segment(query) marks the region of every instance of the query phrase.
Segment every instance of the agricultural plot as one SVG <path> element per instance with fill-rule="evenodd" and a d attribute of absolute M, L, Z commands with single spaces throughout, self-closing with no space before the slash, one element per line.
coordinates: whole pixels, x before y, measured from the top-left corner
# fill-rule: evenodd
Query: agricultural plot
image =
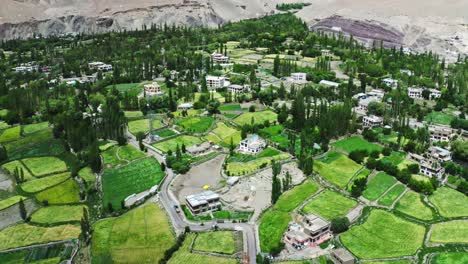
<path fill-rule="evenodd" d="M 45 227 L 35 226 L 27 224 L 20 224 L 10 227 L 9 227 L 0 231 L 0 250 L 21 247 L 35 244 L 46 243 L 56 241 L 68 240 L 69 239 L 78 238 L 81 232 L 79 226 L 73 225 L 62 225 L 51 227 Z"/>
<path fill-rule="evenodd" d="M 148 119 L 138 119 L 140 120 L 136 120 L 128 122 L 128 129 L 131 134 L 135 135 L 140 132 L 147 133 L 149 132 L 150 128 L 150 120 Z M 153 129 L 157 129 L 162 127 L 163 125 L 160 119 L 154 119 L 153 122 Z"/>
<path fill-rule="evenodd" d="M 260 219 L 259 231 L 259 235 L 260 245 L 262 252 L 269 252 L 275 249 L 280 247 L 280 246 L 284 231 L 287 229 L 288 225 L 291 220 L 291 217 L 288 212 L 285 212 L 273 210 L 270 209 L 265 212 Z"/>
<path fill-rule="evenodd" d="M 418 219 L 425 220 L 433 220 L 433 215 L 432 210 L 424 203 L 422 199 L 423 197 L 419 194 L 413 191 L 407 191 L 400 199 L 395 205 L 395 209 L 400 212 Z"/>
<path fill-rule="evenodd" d="M 272 126 L 266 127 L 259 131 L 260 136 L 267 138 L 269 138 L 273 136 L 280 135 L 284 128 L 282 125 L 276 125 Z"/>
<path fill-rule="evenodd" d="M 118 146 L 114 146 L 101 153 L 102 158 L 105 165 L 112 167 L 117 167 L 115 166 L 126 164 L 127 162 L 118 158 L 117 153 L 117 152 L 119 148 Z"/>
<path fill-rule="evenodd" d="M 4 121 L 0 121 L 0 130 L 5 129 L 10 127 L 10 125 L 9 125 L 5 122 Z"/>
<path fill-rule="evenodd" d="M 171 247 L 175 242 L 175 238 L 171 231 L 169 220 L 164 211 L 155 204 L 151 203 L 133 210 L 119 217 L 102 220 L 97 222 L 93 227 L 94 232 L 91 247 L 93 259 L 93 263 L 102 263 L 109 259 L 113 262 L 118 263 L 158 263 L 160 259 L 164 256 L 165 251 Z"/>
<path fill-rule="evenodd" d="M 448 113 L 440 112 L 433 111 L 424 117 L 424 121 L 431 123 L 439 124 L 444 125 L 450 125 L 451 121 L 455 119 L 456 117 Z"/>
<path fill-rule="evenodd" d="M 231 258 L 224 258 L 210 255 L 191 253 L 190 251 L 190 247 L 196 238 L 196 234 L 190 232 L 186 237 L 181 247 L 174 254 L 168 262 L 168 264 L 178 264 L 182 263 L 199 264 L 236 264 L 238 260 Z"/>
<path fill-rule="evenodd" d="M 330 221 L 336 218 L 345 216 L 349 211 L 357 205 L 357 202 L 342 195 L 338 193 L 333 191 L 326 190 L 321 193 L 303 207 L 302 210 L 305 214 L 309 214 L 313 213 L 318 215 L 329 221 Z"/>
<path fill-rule="evenodd" d="M 96 177 L 94 173 L 92 172 L 91 168 L 87 167 L 85 167 L 78 172 L 78 176 L 84 180 L 87 184 L 92 184 L 96 181 Z"/>
<path fill-rule="evenodd" d="M 83 208 L 87 208 L 82 205 L 65 205 L 61 206 L 49 206 L 41 208 L 33 213 L 30 220 L 34 223 L 45 224 L 49 224 L 47 225 L 62 223 L 75 222 L 79 222 L 83 215 Z"/>
<path fill-rule="evenodd" d="M 405 191 L 406 187 L 402 184 L 397 184 L 399 185 L 396 185 L 385 194 L 378 202 L 380 204 L 386 206 L 391 206 L 396 199 Z"/>
<path fill-rule="evenodd" d="M 385 156 L 381 158 L 381 161 L 384 162 L 390 163 L 396 166 L 398 166 L 405 160 L 406 156 L 406 154 L 402 152 L 392 152 L 389 156 Z"/>
<path fill-rule="evenodd" d="M 352 187 L 355 180 L 368 177 L 370 175 L 371 171 L 367 169 L 362 169 L 353 179 L 353 181 L 350 181 L 348 184 L 347 191 L 350 192 L 351 192 Z"/>
<path fill-rule="evenodd" d="M 289 159 L 290 155 L 285 153 L 280 154 L 269 157 L 257 158 L 257 159 L 246 162 L 236 162 L 228 163 L 226 167 L 226 171 L 228 175 L 243 175 L 251 173 L 256 171 L 262 168 L 269 166 L 273 160 L 277 161 Z"/>
<path fill-rule="evenodd" d="M 214 118 L 206 116 L 202 116 L 204 117 L 190 117 L 176 120 L 176 125 L 183 129 L 185 131 L 191 133 L 199 133 L 197 134 L 205 133 L 212 125 L 215 120 Z"/>
<path fill-rule="evenodd" d="M 412 255 L 422 246 L 426 229 L 422 226 L 405 220 L 385 211 L 379 210 L 373 210 L 364 224 L 354 226 L 349 230 L 340 236 L 341 242 L 355 255 L 361 259 L 373 259 L 388 258 Z"/>
<path fill-rule="evenodd" d="M 330 152 L 324 157 L 314 161 L 314 170 L 324 178 L 333 184 L 341 188 L 344 188 L 352 178 L 362 167 L 344 155 L 336 152 Z"/>
<path fill-rule="evenodd" d="M 219 107 L 220 112 L 221 111 L 242 111 L 242 109 L 240 105 L 241 104 L 226 104 Z"/>
<path fill-rule="evenodd" d="M 128 165 L 115 169 L 110 169 L 105 171 L 102 177 L 102 186 L 104 194 L 103 197 L 103 205 L 107 208 L 108 203 L 111 203 L 114 209 L 120 208 L 121 202 L 128 196 L 132 194 L 148 190 L 155 185 L 159 184 L 164 176 L 164 172 L 162 171 L 159 163 L 153 158 L 145 158 L 133 162 Z"/>
<path fill-rule="evenodd" d="M 468 263 L 468 253 L 464 252 L 448 252 L 446 253 L 440 253 L 433 257 L 431 264 L 451 264 L 464 263 Z"/>
<path fill-rule="evenodd" d="M 3 130 L 4 131 L 0 131 L 0 143 L 4 143 L 16 140 L 20 138 L 21 136 L 21 128 L 20 126 L 16 126 Z"/>
<path fill-rule="evenodd" d="M 226 125 L 225 123 L 217 123 L 216 128 L 211 131 L 205 138 L 206 140 L 214 142 L 216 144 L 220 144 L 225 146 L 229 146 L 231 142 L 231 138 L 232 140 L 234 145 L 238 145 L 242 138 L 241 137 L 241 131 Z"/>
<path fill-rule="evenodd" d="M 200 110 L 191 109 L 186 111 L 187 115 L 185 116 L 194 116 L 199 115 L 203 112 Z M 173 117 L 183 117 L 182 112 L 182 110 L 179 110 L 177 111 L 171 113 L 175 116 Z"/>
<path fill-rule="evenodd" d="M 160 129 L 162 130 L 155 131 L 151 134 L 156 135 L 162 138 L 166 138 L 178 134 L 171 129 Z"/>
<path fill-rule="evenodd" d="M 440 244 L 455 243 L 464 244 L 468 243 L 468 221 L 464 220 L 465 221 L 453 221 L 434 224 L 432 227 L 432 232 L 429 241 L 433 243 L 442 243 Z"/>
<path fill-rule="evenodd" d="M 120 93 L 128 93 L 131 95 L 137 96 L 139 94 L 143 92 L 143 83 L 124 83 L 122 84 L 109 85 L 104 89 L 111 90 L 115 87 Z"/>
<path fill-rule="evenodd" d="M 367 150 L 369 153 L 373 151 L 381 151 L 382 147 L 376 144 L 370 142 L 366 140 L 359 136 L 355 136 L 335 142 L 333 145 L 334 146 L 348 153 L 349 153 L 356 150 Z"/>
<path fill-rule="evenodd" d="M 429 198 L 430 202 L 436 207 L 440 215 L 447 218 L 460 217 L 468 216 L 468 197 L 465 195 L 457 191 L 447 187 L 439 187 Z"/>
<path fill-rule="evenodd" d="M 18 203 L 21 199 L 24 201 L 28 198 L 23 196 L 17 195 L 15 196 L 13 196 L 0 201 L 0 210 L 2 210 L 14 205 Z"/>
<path fill-rule="evenodd" d="M 21 188 L 24 192 L 31 193 L 35 193 L 46 189 L 56 185 L 63 182 L 69 178 L 70 178 L 70 173 L 68 172 L 64 172 L 66 173 L 62 173 L 34 180 L 28 181 L 22 184 L 21 183 Z"/>
<path fill-rule="evenodd" d="M 33 175 L 37 177 L 41 177 L 47 175 L 67 171 L 67 166 L 64 161 L 60 160 L 59 158 L 53 157 L 38 157 L 36 158 L 28 158 L 21 160 L 27 168 L 31 171 Z"/>
<path fill-rule="evenodd" d="M 26 135 L 28 135 L 44 129 L 48 128 L 49 124 L 48 122 L 40 122 L 42 123 L 30 124 L 23 126 L 23 133 Z"/>
<path fill-rule="evenodd" d="M 391 176 L 385 173 L 381 172 L 369 181 L 368 182 L 367 186 L 363 193 L 363 197 L 371 201 L 375 201 L 376 200 L 392 186 L 397 182 L 397 180 Z"/>
<path fill-rule="evenodd" d="M 217 231 L 213 232 L 207 232 L 199 233 L 196 238 L 193 247 L 194 250 L 208 252 L 212 252 L 226 254 L 231 255 L 236 252 L 235 237 L 235 233 L 231 231 Z"/>
<path fill-rule="evenodd" d="M 26 136 L 14 141 L 6 143 L 5 146 L 10 155 L 9 156 L 13 159 L 14 154 L 18 152 L 23 151 L 22 152 L 31 150 L 31 149 L 39 144 L 44 143 L 45 144 L 44 148 L 48 151 L 46 153 L 51 153 L 51 146 L 50 142 L 53 140 L 52 129 L 48 129 L 44 129 Z M 57 147 L 59 147 L 60 152 L 64 150 L 61 144 Z"/>
<path fill-rule="evenodd" d="M 23 169 L 24 176 L 25 180 L 29 180 L 29 179 L 33 178 L 29 171 L 19 160 L 14 160 L 16 161 L 12 161 L 1 166 L 3 168 L 8 171 L 9 174 L 13 175 L 14 172 L 17 167 L 19 171 L 20 170 Z"/>
<path fill-rule="evenodd" d="M 307 181 L 302 184 L 297 186 L 290 190 L 282 194 L 276 203 L 273 208 L 280 211 L 286 212 L 290 212 L 302 203 L 306 199 L 314 194 L 319 190 L 319 186 L 315 182 L 311 181 Z"/>
<path fill-rule="evenodd" d="M 64 204 L 77 203 L 80 201 L 79 192 L 79 186 L 72 178 L 62 183 L 51 188 L 45 190 L 41 192 L 36 195 L 36 199 L 41 202 L 46 200 L 50 204 Z"/>
<path fill-rule="evenodd" d="M 140 111 L 125 111 L 124 114 L 126 118 L 136 118 L 143 117 L 143 113 Z"/>
<path fill-rule="evenodd" d="M 177 146 L 182 147 L 183 143 L 187 148 L 189 147 L 198 144 L 202 143 L 203 141 L 202 139 L 198 137 L 185 135 L 183 135 L 164 141 L 153 144 L 154 147 L 164 152 L 168 152 L 169 150 L 174 151 L 176 150 Z"/>
<path fill-rule="evenodd" d="M 126 161 L 134 161 L 134 160 L 142 158 L 146 156 L 145 154 L 136 148 L 131 145 L 126 145 L 118 148 L 118 157 Z"/>
<path fill-rule="evenodd" d="M 253 124 L 264 124 L 265 121 L 270 121 L 268 122 L 273 123 L 277 121 L 277 115 L 275 112 L 268 110 L 265 111 L 255 112 L 248 112 L 244 113 L 236 118 L 234 120 L 235 123 L 241 126 L 245 124 L 251 125 L 253 121 Z"/>
<path fill-rule="evenodd" d="M 221 103 L 224 103 L 225 101 L 225 99 L 223 95 L 217 92 L 212 91 L 211 90 L 209 95 L 207 92 L 207 96 L 212 97 L 212 98 L 217 100 Z M 195 102 L 199 101 L 202 94 L 203 93 L 195 93 L 194 102 Z"/>

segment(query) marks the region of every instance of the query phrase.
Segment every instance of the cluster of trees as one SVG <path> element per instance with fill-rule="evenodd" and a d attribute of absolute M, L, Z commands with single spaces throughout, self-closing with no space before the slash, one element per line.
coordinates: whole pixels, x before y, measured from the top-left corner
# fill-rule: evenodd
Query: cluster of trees
<path fill-rule="evenodd" d="M 176 148 L 175 153 L 170 150 L 167 152 L 166 159 L 166 165 L 168 168 L 172 168 L 176 173 L 180 173 L 182 174 L 186 172 L 190 169 L 190 163 L 187 158 L 182 155 L 186 153 L 186 147 L 183 143 L 181 147 L 177 144 Z"/>

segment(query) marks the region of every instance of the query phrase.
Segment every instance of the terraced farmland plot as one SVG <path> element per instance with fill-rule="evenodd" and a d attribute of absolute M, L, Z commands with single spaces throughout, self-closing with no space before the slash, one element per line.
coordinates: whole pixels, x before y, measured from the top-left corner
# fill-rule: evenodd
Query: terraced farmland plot
<path fill-rule="evenodd" d="M 211 232 L 204 232 L 197 234 L 193 248 L 194 250 L 208 252 L 212 252 L 226 254 L 231 255 L 236 252 L 235 237 L 235 233 L 232 231 L 213 231 Z"/>
<path fill-rule="evenodd" d="M 31 124 L 23 126 L 23 133 L 26 135 L 31 134 L 38 131 L 48 128 L 49 124 L 48 122 L 40 122 L 42 123 Z"/>
<path fill-rule="evenodd" d="M 264 124 L 265 121 L 270 121 L 268 122 L 272 123 L 277 121 L 277 115 L 275 112 L 268 110 L 265 111 L 255 112 L 248 112 L 244 113 L 236 118 L 234 120 L 235 123 L 241 126 L 246 124 L 250 125 L 253 120 L 253 124 Z"/>
<path fill-rule="evenodd" d="M 36 195 L 36 199 L 41 202 L 47 200 L 49 204 L 64 204 L 77 203 L 80 201 L 79 192 L 79 185 L 72 179 L 70 179 L 60 184 L 48 189 L 41 192 Z"/>
<path fill-rule="evenodd" d="M 52 129 L 48 128 L 49 129 L 44 129 L 28 135 L 25 137 L 20 138 L 14 141 L 9 142 L 5 144 L 5 146 L 9 154 L 10 158 L 17 155 L 18 153 L 31 151 L 29 150 L 33 149 L 36 153 L 38 144 L 46 144 L 45 146 L 41 146 L 47 150 L 40 153 L 51 153 L 57 150 L 51 150 L 51 146 L 50 142 L 59 142 L 53 140 Z M 59 146 L 54 146 L 60 151 L 59 153 L 63 152 L 63 147 L 61 143 Z"/>
<path fill-rule="evenodd" d="M 164 152 L 168 152 L 170 150 L 175 151 L 178 144 L 180 148 L 184 143 L 186 147 L 187 148 L 194 145 L 202 143 L 203 141 L 201 138 L 192 136 L 184 135 L 180 135 L 180 136 L 164 141 L 153 144 L 154 147 Z"/>
<path fill-rule="evenodd" d="M 290 158 L 290 154 L 283 153 L 270 157 L 266 157 L 260 158 L 246 162 L 236 162 L 228 163 L 226 167 L 226 172 L 227 170 L 228 175 L 243 175 L 251 173 L 256 171 L 260 169 L 261 168 L 269 166 L 273 160 L 277 161 L 281 160 L 285 160 L 289 158 Z"/>
<path fill-rule="evenodd" d="M 364 139 L 360 136 L 354 136 L 349 138 L 341 140 L 337 142 L 333 143 L 334 146 L 343 150 L 348 153 L 349 153 L 356 150 L 367 150 L 368 152 L 369 153 L 373 151 L 381 151 L 382 147 L 376 144 L 370 142 Z"/>
<path fill-rule="evenodd" d="M 132 161 L 145 157 L 146 155 L 138 149 L 134 147 L 131 145 L 127 145 L 123 146 L 120 146 L 117 151 L 118 151 L 118 155 L 120 158 L 121 159 L 128 161 Z"/>
<path fill-rule="evenodd" d="M 241 104 L 228 104 L 224 105 L 221 105 L 219 108 L 220 111 L 242 111 L 242 109 L 240 105 Z"/>
<path fill-rule="evenodd" d="M 102 177 L 102 186 L 104 194 L 103 197 L 103 206 L 107 209 L 108 203 L 112 203 L 113 208 L 120 208 L 122 201 L 131 194 L 138 193 L 149 189 L 155 185 L 159 184 L 164 176 L 164 172 L 162 171 L 159 163 L 153 158 L 145 158 L 133 162 L 128 165 L 115 169 L 110 169 L 105 171 Z"/>
<path fill-rule="evenodd" d="M 302 184 L 297 186 L 290 190 L 282 194 L 276 203 L 273 208 L 284 212 L 290 212 L 302 203 L 306 199 L 314 194 L 319 190 L 319 186 L 315 182 L 311 181 L 307 181 Z"/>
<path fill-rule="evenodd" d="M 259 230 L 259 236 L 260 244 L 262 252 L 269 252 L 273 249 L 279 247 L 284 233 L 288 226 L 288 224 L 292 219 L 289 213 L 270 209 L 264 213 L 260 219 Z"/>
<path fill-rule="evenodd" d="M 306 214 L 316 214 L 320 216 L 329 221 L 330 221 L 336 218 L 345 216 L 348 212 L 358 204 L 357 202 L 338 193 L 333 191 L 326 190 L 319 194 L 315 197 L 302 208 L 302 212 Z"/>
<path fill-rule="evenodd" d="M 12 175 L 13 175 L 16 168 L 18 168 L 18 170 L 23 169 L 24 177 L 25 180 L 28 180 L 33 178 L 29 171 L 19 160 L 14 160 L 16 161 L 12 161 L 1 166 L 6 170 Z"/>
<path fill-rule="evenodd" d="M 59 158 L 53 157 L 38 157 L 36 158 L 28 158 L 21 160 L 25 165 L 32 173 L 34 176 L 39 177 L 46 175 L 67 171 L 67 166 L 64 161 L 60 160 Z"/>
<path fill-rule="evenodd" d="M 229 146 L 231 142 L 231 137 L 234 145 L 238 145 L 242 138 L 241 137 L 241 131 L 238 130 L 232 127 L 228 126 L 224 123 L 219 123 L 215 126 L 217 127 L 211 131 L 205 138 L 206 140 L 214 142 L 216 144 L 220 144 L 225 146 Z"/>
<path fill-rule="evenodd" d="M 403 193 L 406 188 L 403 184 L 398 184 L 388 191 L 378 202 L 380 204 L 386 206 L 391 206 L 396 199 Z"/>
<path fill-rule="evenodd" d="M 459 221 L 454 221 L 439 223 L 432 225 L 432 232 L 430 238 L 430 242 L 435 243 L 440 243 L 444 244 L 451 243 L 459 243 L 464 244 L 468 243 L 468 220 L 461 220 Z"/>
<path fill-rule="evenodd" d="M 150 120 L 148 119 L 138 119 L 140 120 L 136 120 L 128 122 L 128 129 L 131 134 L 135 135 L 139 132 L 148 133 L 150 129 Z M 154 119 L 153 122 L 153 129 L 161 128 L 163 125 L 160 119 Z"/>
<path fill-rule="evenodd" d="M 387 190 L 393 185 L 397 182 L 397 180 L 386 173 L 380 172 L 373 178 L 369 181 L 365 190 L 363 193 L 363 197 L 371 201 L 374 201 L 382 195 Z"/>
<path fill-rule="evenodd" d="M 432 260 L 431 264 L 451 264 L 464 263 L 468 263 L 468 253 L 464 252 L 448 252 L 446 253 L 440 253 L 436 255 L 435 256 Z"/>
<path fill-rule="evenodd" d="M 16 127 L 9 128 L 2 131 L 0 131 L 0 143 L 3 143 L 13 141 L 19 139 L 21 136 L 21 126 L 14 126 Z"/>
<path fill-rule="evenodd" d="M 4 199 L 0 201 L 0 210 L 2 210 L 14 205 L 18 203 L 19 203 L 20 199 L 21 199 L 24 201 L 28 199 L 29 198 L 19 195 L 15 195 L 17 196 L 14 196 Z"/>
<path fill-rule="evenodd" d="M 459 217 L 468 216 L 468 197 L 465 195 L 457 191 L 447 187 L 439 187 L 429 198 L 430 202 L 435 205 L 439 212 L 441 216 L 449 218 L 455 217 Z"/>
<path fill-rule="evenodd" d="M 205 133 L 212 125 L 215 120 L 211 117 L 205 116 L 201 117 L 190 117 L 176 120 L 176 125 L 183 129 L 185 131 L 191 133 L 199 133 L 197 134 Z"/>
<path fill-rule="evenodd" d="M 381 161 L 390 163 L 396 166 L 398 166 L 405 160 L 406 154 L 401 152 L 393 152 L 388 156 L 384 156 L 381 160 Z"/>
<path fill-rule="evenodd" d="M 110 258 L 115 263 L 158 263 L 160 259 L 164 256 L 165 251 L 171 247 L 175 242 L 175 238 L 171 230 L 169 220 L 164 211 L 154 203 L 151 203 L 132 210 L 122 216 L 99 221 L 92 226 L 94 231 L 91 248 L 93 259 L 93 263 L 103 263 Z"/>
<path fill-rule="evenodd" d="M 43 227 L 35 226 L 27 224 L 19 224 L 14 226 L 9 227 L 0 231 L 0 250 L 21 247 L 35 244 L 46 243 L 55 241 L 59 241 L 77 238 L 81 233 L 79 225 L 63 225 L 51 227 Z"/>
<path fill-rule="evenodd" d="M 351 179 L 362 167 L 344 155 L 337 152 L 330 152 L 324 157 L 314 161 L 314 170 L 318 173 L 324 178 L 331 183 L 341 188 L 345 188 L 348 183 Z"/>
<path fill-rule="evenodd" d="M 422 200 L 423 196 L 413 191 L 407 191 L 400 199 L 395 205 L 395 209 L 400 212 L 418 219 L 425 220 L 433 220 L 433 215 L 432 211 Z"/>
<path fill-rule="evenodd" d="M 63 182 L 69 178 L 70 178 L 70 173 L 68 172 L 64 172 L 66 173 L 62 173 L 49 176 L 25 182 L 26 183 L 21 184 L 21 189 L 26 192 L 29 193 L 33 193 L 41 191 L 58 184 Z"/>
<path fill-rule="evenodd" d="M 87 208 L 82 205 L 64 205 L 62 206 L 49 206 L 41 208 L 33 213 L 31 217 L 31 221 L 35 223 L 44 224 L 52 224 L 72 222 L 79 222 L 83 215 L 83 208 Z"/>
<path fill-rule="evenodd" d="M 126 118 L 134 118 L 143 117 L 143 113 L 140 111 L 125 111 L 124 114 Z"/>
<path fill-rule="evenodd" d="M 234 264 L 238 263 L 236 259 L 230 258 L 226 258 L 215 256 L 202 254 L 190 253 L 190 246 L 195 238 L 197 234 L 191 233 L 186 236 L 186 237 L 184 242 L 180 248 L 174 254 L 168 262 L 168 264 L 178 264 L 182 263 L 199 264 Z"/>
<path fill-rule="evenodd" d="M 353 254 L 362 259 L 371 259 L 390 258 L 403 256 L 414 255 L 418 249 L 422 246 L 425 233 L 424 226 L 413 223 L 398 217 L 388 212 L 381 210 L 373 210 L 364 224 L 351 227 L 351 229 L 341 235 L 340 239 L 344 246 L 350 250 Z"/>
<path fill-rule="evenodd" d="M 87 167 L 85 167 L 78 172 L 78 176 L 88 183 L 88 184 L 92 184 L 96 181 L 96 177 L 94 173 L 92 172 L 91 168 Z"/>

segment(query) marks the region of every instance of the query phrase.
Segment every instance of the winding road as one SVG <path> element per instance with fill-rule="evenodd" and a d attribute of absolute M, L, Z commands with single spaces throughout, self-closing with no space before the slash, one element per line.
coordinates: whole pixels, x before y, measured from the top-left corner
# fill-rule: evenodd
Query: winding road
<path fill-rule="evenodd" d="M 244 263 L 256 264 L 257 244 L 255 225 L 255 223 L 217 223 L 214 221 L 208 221 L 201 225 L 198 223 L 188 221 L 183 214 L 177 212 L 176 207 L 180 208 L 180 205 L 178 201 L 169 189 L 173 181 L 177 176 L 173 171 L 173 170 L 166 167 L 166 176 L 160 188 L 159 197 L 161 203 L 167 212 L 174 227 L 177 233 L 182 233 L 187 225 L 192 231 L 205 231 L 212 230 L 214 225 L 217 225 L 219 229 L 227 229 L 231 230 L 242 231 L 244 243 L 244 253 L 248 255 L 249 261 Z M 153 149 L 153 147 L 145 143 L 144 144 L 148 149 L 147 154 L 156 158 L 161 163 L 165 163 L 164 157 L 159 153 Z M 135 137 L 129 133 L 127 133 L 129 143 L 139 149 L 139 144 Z"/>

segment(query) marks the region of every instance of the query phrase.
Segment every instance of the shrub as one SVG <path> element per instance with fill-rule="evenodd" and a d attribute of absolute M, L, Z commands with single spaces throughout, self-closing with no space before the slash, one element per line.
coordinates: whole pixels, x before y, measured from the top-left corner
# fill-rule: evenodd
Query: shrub
<path fill-rule="evenodd" d="M 344 232 L 348 230 L 350 225 L 350 223 L 347 217 L 342 217 L 334 219 L 331 222 L 331 230 L 336 234 Z"/>
<path fill-rule="evenodd" d="M 364 159 L 364 158 L 368 156 L 368 154 L 367 150 L 354 150 L 349 153 L 349 158 L 353 160 L 357 163 L 362 163 Z"/>

